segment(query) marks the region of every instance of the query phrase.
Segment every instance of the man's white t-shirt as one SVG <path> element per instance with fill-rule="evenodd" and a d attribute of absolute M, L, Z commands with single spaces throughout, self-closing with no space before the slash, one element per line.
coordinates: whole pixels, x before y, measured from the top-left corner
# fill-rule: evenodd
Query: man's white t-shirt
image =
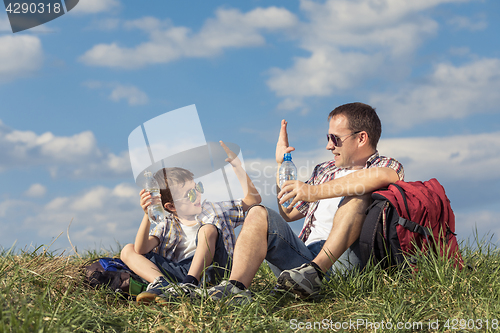
<path fill-rule="evenodd" d="M 311 232 L 305 243 L 306 246 L 318 241 L 326 240 L 331 232 L 333 221 L 334 216 L 343 197 L 335 197 L 337 198 L 321 199 L 316 210 L 313 217 L 313 225 L 311 229 Z M 339 171 L 335 178 L 337 179 L 357 170 L 348 170 L 344 169 Z"/>
<path fill-rule="evenodd" d="M 194 256 L 196 249 L 196 240 L 198 229 L 200 228 L 200 224 L 196 223 L 195 225 L 191 226 L 185 226 L 184 224 L 180 223 L 182 230 L 181 236 L 182 236 L 181 241 L 178 245 L 175 252 L 175 259 L 177 263 L 184 259 Z"/>

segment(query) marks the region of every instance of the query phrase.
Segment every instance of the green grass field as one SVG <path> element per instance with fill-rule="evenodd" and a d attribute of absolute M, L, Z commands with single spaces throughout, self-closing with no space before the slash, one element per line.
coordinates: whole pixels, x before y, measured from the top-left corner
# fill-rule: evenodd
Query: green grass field
<path fill-rule="evenodd" d="M 320 298 L 312 300 L 300 300 L 289 294 L 272 295 L 276 279 L 267 266 L 262 265 L 251 287 L 255 302 L 246 306 L 232 306 L 204 299 L 192 302 L 187 299 L 165 305 L 141 305 L 121 299 L 103 290 L 91 290 L 84 285 L 81 267 L 89 259 L 116 253 L 87 253 L 84 257 L 56 255 L 40 248 L 32 251 L 2 251 L 0 258 L 0 332 L 204 332 L 349 331 L 372 332 L 414 331 L 433 332 L 500 331 L 500 251 L 488 242 L 477 241 L 472 244 L 461 244 L 462 254 L 466 262 L 474 266 L 474 270 L 468 269 L 458 270 L 441 258 L 433 256 L 420 260 L 416 270 L 385 271 L 377 267 L 345 277 L 336 277 L 327 282 Z"/>

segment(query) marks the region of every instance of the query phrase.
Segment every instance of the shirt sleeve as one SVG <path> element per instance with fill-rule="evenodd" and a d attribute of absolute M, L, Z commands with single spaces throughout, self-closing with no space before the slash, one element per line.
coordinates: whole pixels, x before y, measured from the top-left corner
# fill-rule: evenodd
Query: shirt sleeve
<path fill-rule="evenodd" d="M 296 205 L 295 206 L 296 209 L 305 216 L 310 206 L 311 202 L 302 201 L 298 201 Z M 318 174 L 318 170 L 321 165 L 316 165 L 311 176 L 305 183 L 307 184 L 316 185 L 315 182 L 316 179 Z"/>
<path fill-rule="evenodd" d="M 166 234 L 167 234 L 170 227 L 172 223 L 171 219 L 167 217 L 166 222 L 157 224 L 150 232 L 149 234 L 150 236 L 154 236 L 158 238 L 160 242 L 160 244 L 162 244 Z"/>
<path fill-rule="evenodd" d="M 400 180 L 404 180 L 404 175 L 405 177 L 403 165 L 400 162 L 393 158 L 383 157 L 382 157 L 376 161 L 371 165 L 370 164 L 370 168 L 375 167 L 387 167 L 392 169 L 396 171 Z"/>
<path fill-rule="evenodd" d="M 234 200 L 226 202 L 225 202 L 229 208 L 227 212 L 231 221 L 232 221 L 234 225 L 239 225 L 244 222 L 245 216 L 245 214 L 243 208 L 242 199 L 236 199 L 238 200 Z"/>
<path fill-rule="evenodd" d="M 202 223 L 205 224 L 214 224 L 220 228 L 224 228 L 224 224 L 232 224 L 236 226 L 243 223 L 245 217 L 241 198 L 236 200 L 225 201 L 217 202 L 206 202 L 202 212 L 199 216 Z"/>

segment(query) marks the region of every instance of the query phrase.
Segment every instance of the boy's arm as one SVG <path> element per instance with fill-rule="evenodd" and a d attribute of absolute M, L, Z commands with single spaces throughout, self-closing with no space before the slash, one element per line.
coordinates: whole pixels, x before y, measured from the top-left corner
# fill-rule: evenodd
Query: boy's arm
<path fill-rule="evenodd" d="M 228 156 L 225 162 L 229 162 L 232 166 L 235 173 L 244 191 L 245 195 L 242 201 L 243 209 L 245 212 L 250 206 L 261 203 L 261 197 L 255 186 L 250 178 L 246 172 L 242 167 L 241 162 L 238 158 L 224 143 L 225 142 L 220 141 L 220 143 L 223 148 Z"/>
<path fill-rule="evenodd" d="M 149 218 L 147 212 L 147 208 L 150 204 L 150 199 L 151 197 L 149 192 L 147 192 L 143 189 L 140 193 L 141 197 L 140 203 L 145 213 L 138 231 L 135 239 L 134 248 L 136 253 L 141 254 L 145 254 L 149 252 L 155 248 L 159 244 L 159 240 L 156 236 L 149 236 L 150 224 Z"/>

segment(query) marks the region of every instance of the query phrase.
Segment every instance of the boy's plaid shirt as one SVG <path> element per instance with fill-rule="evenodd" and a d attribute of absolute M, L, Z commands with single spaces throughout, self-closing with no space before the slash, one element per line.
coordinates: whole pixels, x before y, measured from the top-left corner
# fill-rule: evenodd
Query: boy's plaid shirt
<path fill-rule="evenodd" d="M 317 185 L 327 182 L 336 178 L 339 171 L 344 169 L 336 168 L 334 159 L 316 166 L 309 180 L 305 182 L 306 184 Z M 319 201 L 311 202 L 299 201 L 296 206 L 296 207 L 301 213 L 305 215 L 305 219 L 303 227 L 298 237 L 305 242 L 309 236 L 314 222 L 314 214 L 319 204 Z M 402 164 L 395 159 L 382 156 L 377 152 L 371 156 L 367 161 L 364 168 L 383 167 L 388 167 L 394 169 L 397 173 L 400 180 L 404 180 L 404 170 Z"/>
<path fill-rule="evenodd" d="M 196 218 L 200 226 L 206 224 L 213 224 L 221 231 L 226 251 L 232 258 L 236 238 L 234 230 L 237 226 L 241 225 L 244 221 L 245 216 L 241 199 L 237 200 L 217 202 L 211 202 L 205 201 L 202 205 L 202 212 Z M 182 239 L 182 231 L 180 223 L 173 214 L 166 212 L 166 222 L 158 224 L 149 234 L 155 236 L 160 240 L 159 245 L 152 250 L 169 260 L 173 260 L 177 247 Z"/>

